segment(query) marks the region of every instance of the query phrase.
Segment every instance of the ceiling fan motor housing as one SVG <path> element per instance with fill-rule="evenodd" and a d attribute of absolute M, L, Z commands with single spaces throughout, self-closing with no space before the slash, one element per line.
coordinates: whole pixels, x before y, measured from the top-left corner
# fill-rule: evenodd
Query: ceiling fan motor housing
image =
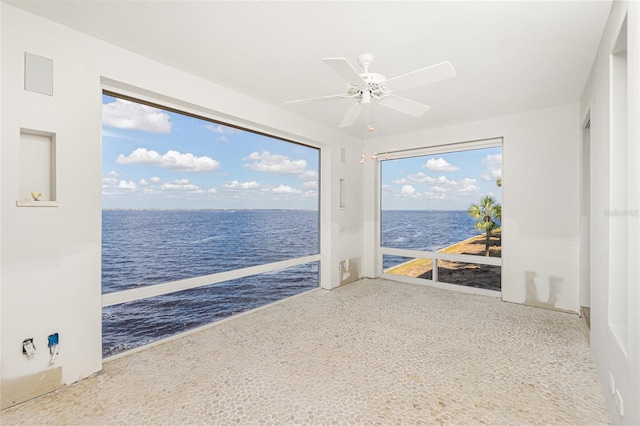
<path fill-rule="evenodd" d="M 386 79 L 383 75 L 375 73 L 362 73 L 360 75 L 363 81 L 363 85 L 357 85 L 347 84 L 347 93 L 364 103 L 369 103 L 369 96 L 363 96 L 363 92 L 368 92 L 371 98 L 378 100 L 383 96 L 391 92 L 383 85 Z"/>

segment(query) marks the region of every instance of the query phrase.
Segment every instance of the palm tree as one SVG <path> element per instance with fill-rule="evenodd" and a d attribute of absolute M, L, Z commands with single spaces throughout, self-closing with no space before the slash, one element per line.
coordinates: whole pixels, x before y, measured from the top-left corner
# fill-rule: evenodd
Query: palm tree
<path fill-rule="evenodd" d="M 486 233 L 485 248 L 485 256 L 489 256 L 490 237 L 493 230 L 498 228 L 499 226 L 495 221 L 501 219 L 501 205 L 497 203 L 493 197 L 489 196 L 484 196 L 478 204 L 472 204 L 467 211 L 467 214 L 477 221 L 475 227 L 480 231 Z"/>

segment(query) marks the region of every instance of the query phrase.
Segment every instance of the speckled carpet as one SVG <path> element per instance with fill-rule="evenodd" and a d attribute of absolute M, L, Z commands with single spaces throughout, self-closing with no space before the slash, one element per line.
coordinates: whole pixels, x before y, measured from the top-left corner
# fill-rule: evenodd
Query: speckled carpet
<path fill-rule="evenodd" d="M 0 418 L 2 425 L 74 424 L 87 425 L 129 424 L 133 425 L 224 424 L 262 425 L 315 424 L 492 424 L 541 424 L 592 425 L 610 423 L 588 345 L 584 323 L 575 315 L 502 302 L 498 299 L 376 279 L 366 279 L 331 291 L 317 290 L 187 336 L 105 363 L 103 373 L 45 396 L 2 411 Z"/>

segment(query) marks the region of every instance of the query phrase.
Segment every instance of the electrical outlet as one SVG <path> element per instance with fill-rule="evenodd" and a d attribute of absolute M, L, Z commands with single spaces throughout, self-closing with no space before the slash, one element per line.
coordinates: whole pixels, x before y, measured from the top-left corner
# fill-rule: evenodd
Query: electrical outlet
<path fill-rule="evenodd" d="M 616 390 L 615 386 L 615 382 L 611 372 L 609 370 L 608 375 L 609 379 L 610 391 L 612 395 L 615 394 Z"/>
<path fill-rule="evenodd" d="M 22 341 L 22 351 L 24 355 L 28 358 L 32 358 L 35 353 L 36 349 L 34 344 L 33 342 L 33 338 L 29 338 Z"/>
<path fill-rule="evenodd" d="M 614 397 L 616 405 L 618 408 L 620 415 L 620 416 L 624 416 L 624 405 L 623 400 L 620 393 L 618 389 L 616 389 L 615 393 L 615 397 Z"/>
<path fill-rule="evenodd" d="M 54 346 L 58 345 L 59 341 L 59 337 L 58 333 L 55 333 L 48 336 L 48 347 L 50 348 Z"/>

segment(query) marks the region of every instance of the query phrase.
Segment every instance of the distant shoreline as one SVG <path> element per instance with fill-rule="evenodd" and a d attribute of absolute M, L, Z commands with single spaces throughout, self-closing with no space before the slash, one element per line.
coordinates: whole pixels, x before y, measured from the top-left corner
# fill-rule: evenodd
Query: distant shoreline
<path fill-rule="evenodd" d="M 320 210 L 312 209 L 284 209 L 280 208 L 276 209 L 272 208 L 267 208 L 263 209 L 257 208 L 102 208 L 102 211 L 310 211 L 317 212 Z M 389 210 L 380 210 L 383 212 L 429 212 L 427 213 L 436 212 L 462 212 L 466 213 L 466 210 L 435 210 L 431 209 L 427 210 L 401 210 L 391 209 Z"/>
<path fill-rule="evenodd" d="M 216 211 L 225 212 L 248 211 L 277 211 L 275 212 L 284 211 L 301 211 L 318 212 L 318 210 L 306 209 L 258 209 L 236 208 L 195 208 L 191 209 L 183 208 L 103 208 L 102 211 Z"/>

